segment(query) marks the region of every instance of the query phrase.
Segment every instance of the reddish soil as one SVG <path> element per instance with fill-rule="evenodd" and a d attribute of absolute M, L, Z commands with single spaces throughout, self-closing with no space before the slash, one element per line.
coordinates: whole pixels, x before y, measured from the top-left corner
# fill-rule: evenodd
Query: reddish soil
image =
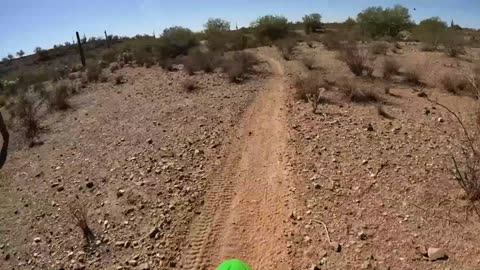
<path fill-rule="evenodd" d="M 166 72 L 157 67 L 148 69 L 127 67 L 116 72 L 125 75 L 127 83 L 117 86 L 110 82 L 92 84 L 72 98 L 73 110 L 49 115 L 42 124 L 46 129 L 43 145 L 29 149 L 16 147 L 3 170 L 0 191 L 0 244 L 3 269 L 214 269 L 222 260 L 235 257 L 242 259 L 256 269 L 474 269 L 480 264 L 479 218 L 467 210 L 468 202 L 453 177 L 450 153 L 455 153 L 460 133 L 458 125 L 447 111 L 417 94 L 423 90 L 431 100 L 437 100 L 469 119 L 476 103 L 472 98 L 453 96 L 440 88 L 439 80 L 445 73 L 464 74 L 472 65 L 467 58 L 479 56 L 475 50 L 461 59 L 453 59 L 439 53 L 418 52 L 418 46 L 404 44 L 400 54 L 388 53 L 405 67 L 417 66 L 427 87 L 412 87 L 395 79 L 389 94 L 383 92 L 385 81 L 356 79 L 335 52 L 326 50 L 316 42 L 312 49 L 301 43 L 296 49 L 295 58 L 310 57 L 316 61 L 318 76 L 338 84 L 347 79 L 367 86 L 384 98 L 383 107 L 392 117 L 388 119 L 379 115 L 375 104 L 356 104 L 341 98 L 338 89 L 325 93 L 332 103 L 320 105 L 316 115 L 309 104 L 294 99 L 293 79 L 308 72 L 299 60 L 284 61 L 276 49 L 262 48 L 254 50 L 264 62 L 257 68 L 260 72 L 241 84 L 232 84 L 220 73 L 194 75 L 199 90 L 187 94 L 181 86 L 188 77 L 183 71 Z M 96 237 L 94 245 L 87 249 L 80 230 L 72 218 L 71 207 L 79 205 L 87 210 L 89 224 Z M 446 260 L 430 261 L 422 252 L 430 247 L 443 248 L 448 256 Z M 381 76 L 382 56 L 375 61 L 375 76 Z M 333 250 L 330 242 L 338 242 L 342 250 Z"/>

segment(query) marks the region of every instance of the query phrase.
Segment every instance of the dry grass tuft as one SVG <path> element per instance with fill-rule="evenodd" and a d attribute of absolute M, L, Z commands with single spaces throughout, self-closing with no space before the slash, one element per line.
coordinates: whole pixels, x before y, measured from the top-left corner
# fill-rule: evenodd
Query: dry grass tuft
<path fill-rule="evenodd" d="M 9 104 L 7 108 L 12 118 L 17 119 L 20 125 L 24 131 L 25 138 L 32 142 L 39 135 L 41 130 L 40 121 L 40 108 L 44 102 L 47 95 L 43 90 L 40 95 L 34 95 L 30 93 L 20 93 L 13 102 Z"/>
<path fill-rule="evenodd" d="M 95 236 L 88 224 L 88 215 L 87 210 L 85 206 L 78 204 L 80 203 L 75 202 L 75 203 L 70 204 L 69 209 L 76 226 L 78 226 L 81 230 L 87 245 L 88 246 L 92 246 L 90 245 L 95 244 Z"/>
<path fill-rule="evenodd" d="M 328 33 L 323 36 L 322 41 L 323 44 L 327 50 L 336 50 L 340 48 L 342 44 L 341 45 L 341 41 L 339 37 L 333 33 Z"/>
<path fill-rule="evenodd" d="M 275 44 L 281 52 L 283 57 L 286 61 L 289 61 L 293 59 L 293 51 L 297 44 L 297 41 L 293 38 L 285 38 L 275 42 Z"/>

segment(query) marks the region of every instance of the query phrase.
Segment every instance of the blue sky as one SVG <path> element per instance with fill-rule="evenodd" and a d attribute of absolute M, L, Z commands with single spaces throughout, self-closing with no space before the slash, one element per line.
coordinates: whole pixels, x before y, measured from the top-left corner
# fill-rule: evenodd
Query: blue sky
<path fill-rule="evenodd" d="M 102 36 L 105 29 L 109 34 L 133 36 L 138 33 L 160 33 L 163 28 L 176 25 L 188 27 L 194 30 L 201 30 L 203 25 L 209 17 L 218 17 L 229 20 L 234 28 L 235 24 L 241 26 L 247 25 L 259 16 L 269 14 L 283 15 L 292 20 L 300 20 L 304 14 L 315 12 L 322 14 L 324 21 L 343 21 L 349 16 L 355 17 L 362 10 L 370 6 L 392 6 L 399 3 L 410 9 L 413 18 L 416 22 L 432 16 L 439 16 L 450 23 L 451 18 L 459 25 L 476 28 L 480 28 L 480 0 L 399 0 L 395 1 L 383 0 L 238 0 L 95 0 L 1 0 L 0 13 L 0 58 L 10 53 L 14 54 L 21 49 L 30 54 L 35 47 L 49 48 L 56 44 L 72 41 L 76 30 L 89 36 Z"/>

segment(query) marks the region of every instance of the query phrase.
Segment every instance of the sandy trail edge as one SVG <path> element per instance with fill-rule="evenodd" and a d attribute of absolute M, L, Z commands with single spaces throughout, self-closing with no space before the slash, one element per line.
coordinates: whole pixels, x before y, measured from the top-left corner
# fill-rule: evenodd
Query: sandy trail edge
<path fill-rule="evenodd" d="M 290 225 L 285 222 L 294 200 L 289 190 L 294 181 L 289 179 L 285 164 L 288 133 L 286 128 L 285 103 L 286 94 L 284 87 L 283 67 L 275 59 L 262 56 L 271 66 L 273 74 L 267 85 L 267 90 L 260 94 L 247 111 L 238 129 L 238 140 L 233 143 L 223 164 L 209 185 L 202 214 L 193 221 L 188 242 L 189 246 L 182 259 L 183 269 L 214 269 L 222 260 L 235 257 L 246 261 L 254 269 L 290 269 L 291 261 L 287 253 L 287 241 L 285 235 Z"/>

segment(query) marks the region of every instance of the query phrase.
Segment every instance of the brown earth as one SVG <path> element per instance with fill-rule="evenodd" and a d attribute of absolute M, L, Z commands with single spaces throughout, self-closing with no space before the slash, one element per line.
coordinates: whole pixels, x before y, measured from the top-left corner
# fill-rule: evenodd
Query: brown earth
<path fill-rule="evenodd" d="M 261 48 L 254 50 L 264 62 L 257 68 L 260 72 L 242 84 L 231 84 L 219 73 L 193 75 L 199 86 L 198 92 L 187 93 L 182 90 L 182 83 L 188 76 L 181 72 L 166 72 L 158 68 L 124 68 L 119 71 L 128 81 L 118 87 L 110 83 L 92 84 L 72 98 L 73 110 L 48 116 L 42 124 L 46 127 L 45 144 L 31 149 L 20 148 L 12 153 L 2 174 L 1 197 L 0 244 L 4 269 L 212 269 L 224 259 L 238 257 L 256 269 L 323 269 L 476 269 L 480 262 L 478 217 L 465 211 L 467 203 L 452 175 L 449 155 L 458 140 L 458 125 L 446 111 L 418 95 L 418 89 L 399 82 L 393 82 L 390 96 L 382 93 L 385 83 L 381 81 L 361 81 L 383 95 L 385 109 L 393 118 L 387 119 L 378 115 L 376 106 L 355 104 L 338 97 L 338 92 L 327 92 L 332 103 L 319 106 L 319 114 L 312 113 L 310 105 L 293 99 L 293 77 L 307 73 L 299 60 L 284 61 L 274 48 Z M 420 53 L 417 46 L 403 44 L 402 54 L 388 53 L 407 68 L 417 64 L 427 85 L 421 90 L 468 118 L 476 101 L 467 97 L 452 96 L 441 89 L 438 81 L 445 73 L 462 74 L 472 66 L 468 59 L 451 59 L 439 53 Z M 297 59 L 307 55 L 315 59 L 319 77 L 338 82 L 354 77 L 333 52 L 316 43 L 313 49 L 301 43 L 294 52 Z M 98 240 L 94 248 L 85 249 L 80 230 L 72 219 L 69 206 L 77 204 L 88 210 L 88 221 Z M 442 247 L 450 257 L 446 260 L 431 262 L 421 252 L 428 247 Z M 378 58 L 374 75 L 381 76 L 382 57 Z M 333 251 L 328 241 L 341 244 L 341 252 Z M 478 57 L 478 52 L 474 51 L 468 57 Z M 328 230 L 329 241 L 322 222 Z"/>

